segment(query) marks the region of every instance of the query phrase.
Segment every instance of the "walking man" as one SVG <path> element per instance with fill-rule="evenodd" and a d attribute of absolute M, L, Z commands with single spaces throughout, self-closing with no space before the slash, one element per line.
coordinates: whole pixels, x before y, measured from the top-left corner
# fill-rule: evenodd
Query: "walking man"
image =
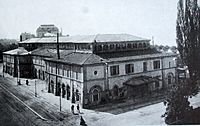
<path fill-rule="evenodd" d="M 72 105 L 71 107 L 71 111 L 74 115 L 74 105 Z"/>
<path fill-rule="evenodd" d="M 80 107 L 78 103 L 77 106 L 77 112 L 80 113 Z"/>

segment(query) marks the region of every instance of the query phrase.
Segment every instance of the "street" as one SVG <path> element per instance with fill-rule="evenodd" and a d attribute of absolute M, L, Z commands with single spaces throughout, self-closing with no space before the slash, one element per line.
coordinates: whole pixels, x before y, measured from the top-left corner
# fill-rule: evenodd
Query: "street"
<path fill-rule="evenodd" d="M 76 125 L 73 121 L 69 123 L 69 114 L 59 112 L 56 107 L 50 104 L 45 101 L 37 100 L 37 98 L 34 98 L 34 93 L 32 93 L 28 91 L 19 92 L 18 88 L 20 87 L 16 85 L 10 85 L 10 83 L 14 83 L 12 81 L 7 78 L 0 77 L 0 125 L 11 126 L 32 126 L 39 125 L 46 126 L 53 125 L 51 126 L 58 125 Z M 46 119 L 47 120 L 43 120 L 38 116 L 31 111 L 30 108 L 31 109 L 37 113 L 37 114 Z M 14 97 L 10 94 L 11 92 L 14 96 Z M 27 106 L 23 105 L 26 104 Z M 19 100 L 16 99 L 18 98 Z M 74 117 L 77 118 L 79 117 Z"/>
<path fill-rule="evenodd" d="M 9 93 L 2 89 L 4 88 L 0 87 L 0 125 L 11 126 L 26 126 L 28 125 L 33 126 L 37 125 L 42 124 L 42 120 L 41 120 L 23 105 L 9 94 Z"/>

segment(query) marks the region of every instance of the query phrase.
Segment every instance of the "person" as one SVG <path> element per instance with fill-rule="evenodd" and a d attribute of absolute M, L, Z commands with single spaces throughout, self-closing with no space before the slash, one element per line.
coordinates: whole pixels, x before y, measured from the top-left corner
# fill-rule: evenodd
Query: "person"
<path fill-rule="evenodd" d="M 82 117 L 81 115 L 80 121 L 80 125 L 84 126 L 88 126 L 87 125 L 85 121 Z"/>
<path fill-rule="evenodd" d="M 30 81 L 26 80 L 26 84 L 28 87 L 29 82 Z"/>
<path fill-rule="evenodd" d="M 77 106 L 77 112 L 80 113 L 80 107 L 78 103 Z"/>
<path fill-rule="evenodd" d="M 74 105 L 72 105 L 71 107 L 71 111 L 74 115 Z"/>

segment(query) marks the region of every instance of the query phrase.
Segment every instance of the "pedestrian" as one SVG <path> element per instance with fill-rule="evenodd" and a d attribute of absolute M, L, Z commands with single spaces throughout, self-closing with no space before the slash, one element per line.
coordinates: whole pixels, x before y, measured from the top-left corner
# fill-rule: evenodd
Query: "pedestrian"
<path fill-rule="evenodd" d="M 72 105 L 71 107 L 71 111 L 74 115 L 74 105 Z"/>
<path fill-rule="evenodd" d="M 26 80 L 26 84 L 28 87 L 29 82 L 30 81 Z"/>
<path fill-rule="evenodd" d="M 80 113 L 80 107 L 78 103 L 77 106 L 77 112 Z"/>
<path fill-rule="evenodd" d="M 83 119 L 81 115 L 80 121 L 80 125 L 85 126 L 87 126 L 87 124 L 86 124 L 84 119 Z"/>

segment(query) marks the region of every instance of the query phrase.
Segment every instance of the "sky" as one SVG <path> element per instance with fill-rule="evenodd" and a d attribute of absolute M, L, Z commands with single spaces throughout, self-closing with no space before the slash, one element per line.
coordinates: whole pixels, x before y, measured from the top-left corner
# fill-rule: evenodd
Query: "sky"
<path fill-rule="evenodd" d="M 0 38 L 19 39 L 20 34 L 23 32 L 27 32 L 31 33 L 36 34 L 36 30 L 40 25 L 45 24 L 55 24 L 60 30 L 62 27 L 63 34 L 76 35 L 101 34 L 107 33 L 111 34 L 118 33 L 126 33 L 145 38 L 150 39 L 154 38 L 154 43 L 160 45 L 176 45 L 176 32 L 175 28 L 176 24 L 177 8 L 177 0 L 0 0 Z"/>

